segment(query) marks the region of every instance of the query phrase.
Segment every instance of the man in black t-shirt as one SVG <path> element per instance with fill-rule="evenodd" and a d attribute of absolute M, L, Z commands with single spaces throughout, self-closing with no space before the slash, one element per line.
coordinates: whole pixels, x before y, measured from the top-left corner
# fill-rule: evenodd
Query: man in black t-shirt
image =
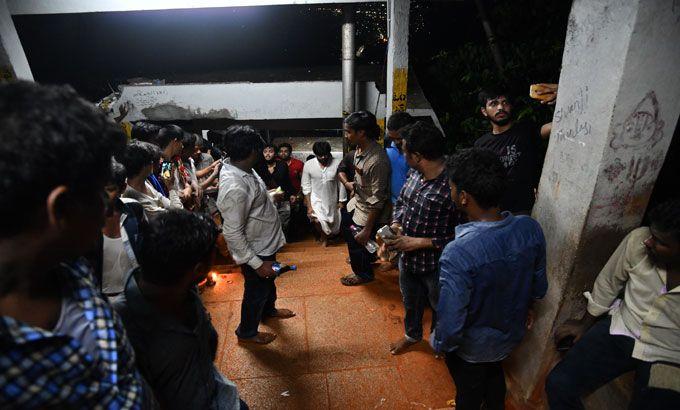
<path fill-rule="evenodd" d="M 501 209 L 510 211 L 515 214 L 530 214 L 535 200 L 535 190 L 538 184 L 542 167 L 542 151 L 539 138 L 548 138 L 551 130 L 551 122 L 540 127 L 524 124 L 515 124 L 512 115 L 512 105 L 507 93 L 501 91 L 483 90 L 478 96 L 482 114 L 489 120 L 492 126 L 492 131 L 475 140 L 474 147 L 485 148 L 496 152 L 508 173 L 506 192 L 501 202 Z"/>

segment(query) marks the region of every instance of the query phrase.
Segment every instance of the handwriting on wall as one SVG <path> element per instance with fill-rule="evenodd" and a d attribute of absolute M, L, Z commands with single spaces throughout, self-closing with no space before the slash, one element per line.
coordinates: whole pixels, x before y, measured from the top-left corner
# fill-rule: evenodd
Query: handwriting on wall
<path fill-rule="evenodd" d="M 133 92 L 130 98 L 130 100 L 134 102 L 135 105 L 139 107 L 147 107 L 155 105 L 158 103 L 160 97 L 168 96 L 166 95 L 168 94 L 167 90 L 159 89 L 138 89 Z"/>
<path fill-rule="evenodd" d="M 589 102 L 589 86 L 579 87 L 579 88 L 574 98 L 556 110 L 553 117 L 553 126 L 555 130 L 555 137 L 559 140 L 564 140 L 585 146 L 586 142 L 582 139 L 592 134 L 592 124 L 581 116 L 587 113 Z"/>

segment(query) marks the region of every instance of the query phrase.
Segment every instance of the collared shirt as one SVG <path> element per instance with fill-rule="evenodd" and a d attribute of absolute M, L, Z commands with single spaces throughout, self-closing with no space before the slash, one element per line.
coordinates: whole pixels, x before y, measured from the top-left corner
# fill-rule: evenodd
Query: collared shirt
<path fill-rule="evenodd" d="M 232 382 L 220 380 L 213 362 L 216 356 L 218 337 L 207 312 L 197 293 L 191 292 L 191 316 L 195 325 L 191 328 L 160 312 L 145 299 L 138 286 L 135 277 L 139 269 L 127 276 L 124 296 L 114 301 L 114 307 L 121 316 L 136 354 L 140 371 L 155 393 L 156 398 L 163 408 L 174 409 L 239 409 L 239 400 L 236 387 Z M 218 401 L 218 396 L 223 399 Z"/>
<path fill-rule="evenodd" d="M 0 316 L 0 408 L 47 408 L 137 409 L 142 407 L 143 394 L 141 377 L 136 369 L 134 355 L 118 316 L 105 299 L 99 295 L 93 284 L 91 270 L 82 261 L 69 265 L 64 264 L 59 273 L 63 278 L 66 295 L 76 302 L 90 324 L 90 328 L 96 340 L 96 358 L 87 352 L 80 340 L 29 325 L 6 316 Z"/>
<path fill-rule="evenodd" d="M 524 334 L 528 310 L 533 299 L 543 298 L 547 290 L 545 240 L 539 223 L 527 216 L 514 216 L 508 212 L 503 212 L 504 219 L 496 222 L 470 222 L 456 227 L 456 239 L 448 244 L 443 252 L 440 263 L 440 295 L 437 310 L 437 325 L 432 344 L 435 351 L 454 352 L 462 359 L 469 362 L 496 362 L 504 359 L 521 340 Z"/>
<path fill-rule="evenodd" d="M 223 219 L 223 233 L 232 256 L 237 264 L 247 264 L 255 270 L 262 265 L 262 261 L 258 256 L 272 256 L 286 243 L 277 210 L 267 192 L 267 188 L 262 180 L 254 170 L 251 174 L 233 166 L 225 161 L 220 172 L 218 197 L 217 204 Z"/>
<path fill-rule="evenodd" d="M 128 185 L 126 189 L 121 196 L 124 198 L 132 199 L 138 202 L 143 206 L 145 215 L 150 218 L 155 214 L 166 211 L 170 209 L 183 209 L 183 205 L 176 190 L 172 189 L 169 193 L 169 197 L 165 197 L 155 190 L 151 183 L 147 180 L 145 184 L 148 194 L 140 192 Z"/>
<path fill-rule="evenodd" d="M 649 362 L 664 361 L 680 363 L 680 286 L 667 290 L 667 270 L 657 265 L 649 255 L 643 241 L 651 236 L 649 228 L 641 227 L 630 232 L 623 240 L 599 274 L 594 284 L 592 292 L 584 293 L 588 301 L 587 311 L 595 317 L 608 312 L 612 317 L 610 334 L 624 335 L 636 339 L 632 357 Z M 622 301 L 618 301 L 617 297 L 623 289 L 625 293 Z"/>
<path fill-rule="evenodd" d="M 403 152 L 400 152 L 395 143 L 396 142 L 392 142 L 390 147 L 386 148 L 386 153 L 390 161 L 391 167 L 391 201 L 394 205 L 397 202 L 399 195 L 404 184 L 407 179 L 410 168 L 407 163 Z"/>
<path fill-rule="evenodd" d="M 412 237 L 431 238 L 435 249 L 422 249 L 402 253 L 402 265 L 405 270 L 416 273 L 434 272 L 438 270 L 439 258 L 443 249 L 455 236 L 455 227 L 457 223 L 457 217 L 446 172 L 442 172 L 439 176 L 430 180 L 424 180 L 422 174 L 415 170 L 411 170 L 408 178 L 402 189 L 394 208 L 393 222 L 401 223 L 405 235 Z"/>
<path fill-rule="evenodd" d="M 355 195 L 348 204 L 348 211 L 354 211 L 353 221 L 360 226 L 365 226 L 368 220 L 369 213 L 376 210 L 381 212 L 375 222 L 380 223 L 388 222 L 391 212 L 390 199 L 390 165 L 388 157 L 380 145 L 372 141 L 362 153 L 357 150 L 354 157 L 354 165 L 357 170 L 354 176 L 354 183 Z"/>

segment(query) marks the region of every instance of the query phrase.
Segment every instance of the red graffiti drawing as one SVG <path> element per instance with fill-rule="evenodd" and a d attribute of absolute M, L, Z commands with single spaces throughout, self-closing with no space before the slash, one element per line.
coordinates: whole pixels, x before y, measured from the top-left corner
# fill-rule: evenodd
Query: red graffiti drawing
<path fill-rule="evenodd" d="M 610 164 L 604 169 L 604 173 L 609 181 L 612 182 L 618 177 L 625 168 L 625 166 L 619 158 L 616 158 L 613 163 Z"/>
<path fill-rule="evenodd" d="M 621 123 L 615 126 L 613 132 L 614 135 L 610 143 L 611 148 L 615 149 L 624 148 L 632 148 L 637 149 L 654 147 L 663 137 L 663 133 L 664 121 L 659 118 L 659 105 L 654 91 L 650 91 L 640 103 L 639 102 L 631 114 Z"/>

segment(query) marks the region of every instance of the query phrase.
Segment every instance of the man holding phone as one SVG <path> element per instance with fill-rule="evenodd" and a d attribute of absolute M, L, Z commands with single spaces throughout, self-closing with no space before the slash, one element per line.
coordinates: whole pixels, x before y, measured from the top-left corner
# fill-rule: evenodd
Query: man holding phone
<path fill-rule="evenodd" d="M 269 197 L 266 185 L 260 177 L 253 169 L 260 159 L 264 143 L 259 133 L 250 126 L 232 126 L 227 129 L 225 139 L 227 152 L 232 163 L 225 163 L 221 170 L 217 205 L 223 217 L 223 234 L 235 263 L 240 265 L 245 278 L 244 293 L 241 310 L 241 322 L 236 331 L 239 341 L 267 344 L 273 341 L 276 337 L 274 333 L 258 332 L 258 327 L 263 317 L 289 318 L 296 315 L 288 309 L 275 309 L 276 287 L 274 281 L 277 273 L 271 268 L 276 259 L 276 252 L 286 243 L 276 207 Z"/>

